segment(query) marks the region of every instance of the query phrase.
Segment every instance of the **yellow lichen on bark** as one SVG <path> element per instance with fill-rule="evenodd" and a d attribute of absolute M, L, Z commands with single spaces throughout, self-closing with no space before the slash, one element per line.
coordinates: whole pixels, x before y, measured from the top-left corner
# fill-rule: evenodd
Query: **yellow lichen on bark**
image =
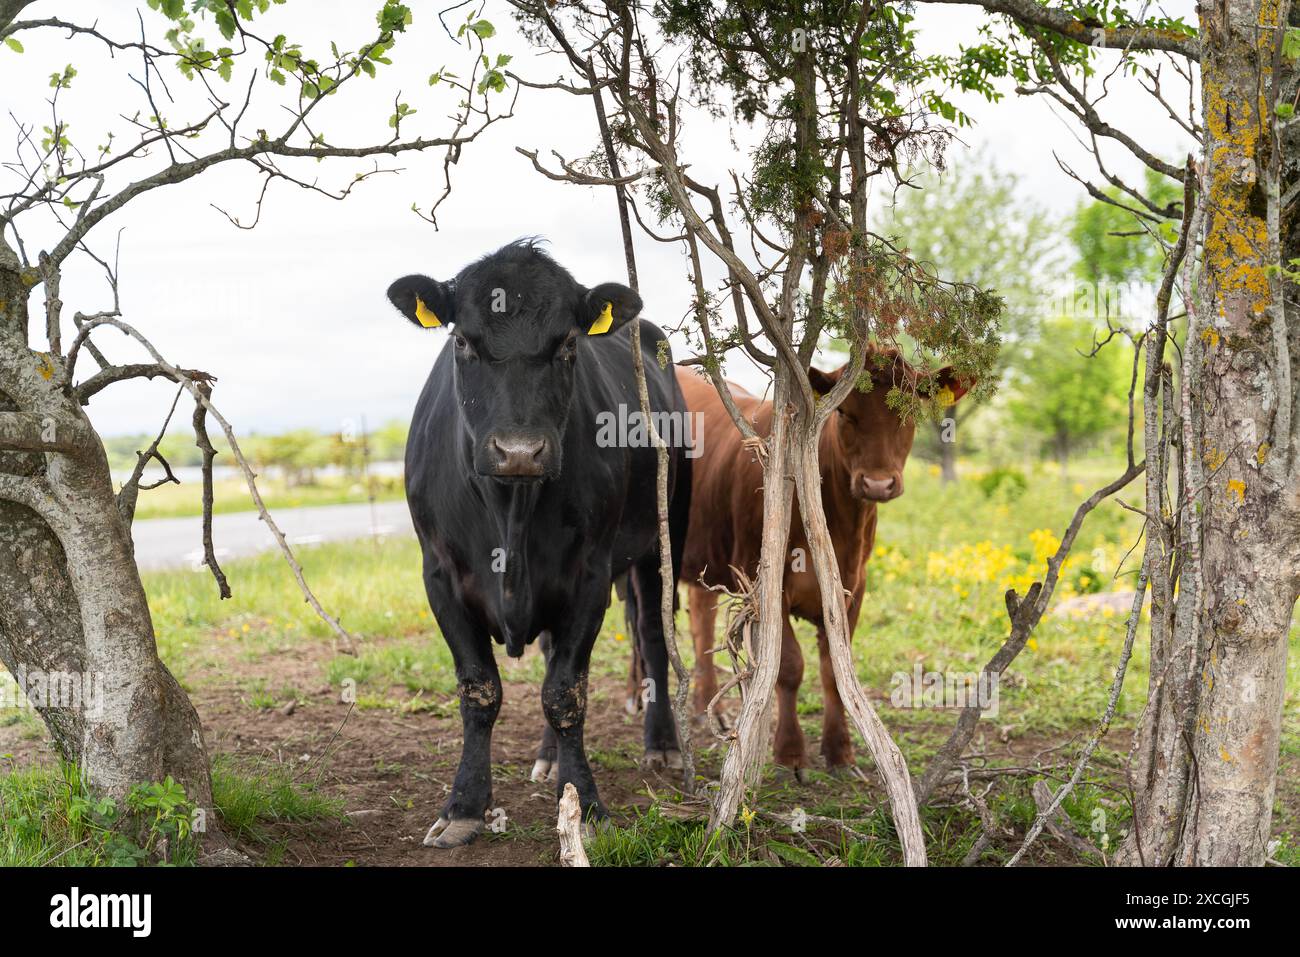
<path fill-rule="evenodd" d="M 1266 98 L 1252 96 L 1227 94 L 1218 81 L 1206 78 L 1205 99 L 1206 126 L 1212 143 L 1208 184 L 1209 216 L 1205 239 L 1205 254 L 1216 281 L 1221 310 L 1226 310 L 1228 300 L 1240 297 L 1252 315 L 1264 314 L 1272 305 L 1272 289 L 1266 264 L 1269 250 L 1268 227 L 1261 211 L 1252 211 L 1249 200 L 1258 180 L 1258 150 L 1261 139 L 1261 118 L 1268 116 Z"/>

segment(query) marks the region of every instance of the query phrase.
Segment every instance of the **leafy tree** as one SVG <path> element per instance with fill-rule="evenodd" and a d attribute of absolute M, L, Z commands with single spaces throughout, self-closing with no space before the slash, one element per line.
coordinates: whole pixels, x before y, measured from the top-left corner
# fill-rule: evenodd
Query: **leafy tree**
<path fill-rule="evenodd" d="M 917 190 L 901 190 L 898 199 L 882 216 L 881 230 L 894 237 L 918 260 L 932 264 L 939 276 L 987 290 L 1003 298 L 1000 328 L 1002 346 L 989 378 L 1001 384 L 1009 368 L 1019 365 L 1040 323 L 1057 263 L 1057 225 L 1051 216 L 1027 199 L 1017 175 L 998 168 L 986 152 L 963 158 L 943 176 L 930 172 L 916 179 Z M 964 423 L 981 405 L 977 398 L 946 409 L 928 432 L 930 440 L 917 450 L 940 460 L 944 481 L 956 480 L 956 451 Z M 1007 216 L 1008 209 L 1018 210 L 1014 219 Z"/>
<path fill-rule="evenodd" d="M 1008 406 L 1013 423 L 1040 435 L 1065 472 L 1072 456 L 1087 443 L 1119 428 L 1124 419 L 1127 369 L 1116 340 L 1093 353 L 1096 326 L 1090 317 L 1062 316 L 1045 323 L 1039 335 L 1025 351 L 1025 360 L 1015 373 L 1015 394 Z"/>
<path fill-rule="evenodd" d="M 1165 251 L 1157 237 L 1171 244 L 1176 238 L 1174 227 L 1166 222 L 1153 222 L 1125 196 L 1119 188 L 1111 186 L 1102 191 L 1111 201 L 1095 199 L 1078 207 L 1071 222 L 1069 236 L 1078 256 L 1074 270 L 1079 279 L 1091 283 L 1155 283 L 1162 273 L 1165 261 Z M 1181 198 L 1181 189 L 1166 177 L 1148 168 L 1145 173 L 1145 194 L 1155 204 L 1165 208 L 1176 208 Z"/>

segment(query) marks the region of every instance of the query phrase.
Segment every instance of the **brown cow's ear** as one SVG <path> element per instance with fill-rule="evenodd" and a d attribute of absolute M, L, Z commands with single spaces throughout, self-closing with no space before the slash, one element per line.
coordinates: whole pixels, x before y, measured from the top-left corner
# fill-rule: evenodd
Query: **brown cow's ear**
<path fill-rule="evenodd" d="M 939 389 L 948 389 L 952 394 L 952 403 L 955 403 L 973 387 L 975 379 L 959 377 L 955 374 L 953 367 L 949 366 L 939 371 L 936 377 Z"/>
<path fill-rule="evenodd" d="M 390 302 L 414 324 L 427 329 L 451 324 L 455 321 L 452 296 L 449 284 L 421 275 L 411 275 L 402 278 L 391 284 L 387 292 Z"/>
<path fill-rule="evenodd" d="M 588 335 L 602 335 L 616 330 L 638 315 L 642 308 L 642 299 L 633 289 L 618 283 L 604 283 L 587 292 L 577 320 L 581 330 Z"/>
<path fill-rule="evenodd" d="M 840 370 L 828 373 L 810 366 L 808 371 L 809 381 L 813 390 L 817 395 L 822 396 L 830 392 L 840 377 Z"/>

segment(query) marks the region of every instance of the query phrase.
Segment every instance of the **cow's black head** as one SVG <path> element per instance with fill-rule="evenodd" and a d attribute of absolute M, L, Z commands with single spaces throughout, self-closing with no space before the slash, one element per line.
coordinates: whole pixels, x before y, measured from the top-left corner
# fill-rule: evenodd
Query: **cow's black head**
<path fill-rule="evenodd" d="M 585 338 L 610 333 L 637 316 L 643 303 L 632 289 L 617 283 L 606 283 L 589 290 L 528 240 L 509 245 L 469 265 L 448 283 L 415 274 L 395 281 L 388 289 L 389 300 L 413 323 L 425 328 L 450 327 L 453 340 L 456 394 L 473 446 L 476 472 L 508 482 L 534 481 L 560 474 L 562 441 L 573 390 L 575 369 L 585 350 Z"/>

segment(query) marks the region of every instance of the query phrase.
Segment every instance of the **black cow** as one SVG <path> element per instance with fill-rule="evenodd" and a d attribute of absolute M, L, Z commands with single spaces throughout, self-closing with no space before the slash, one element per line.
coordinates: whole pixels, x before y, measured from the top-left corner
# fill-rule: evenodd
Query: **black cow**
<path fill-rule="evenodd" d="M 464 735 L 462 756 L 450 796 L 424 843 L 446 848 L 469 843 L 482 829 L 491 801 L 490 739 L 503 695 L 491 639 L 516 658 L 539 635 L 548 666 L 540 697 L 547 724 L 533 778 L 555 773 L 557 799 L 566 783 L 574 783 L 587 821 L 605 817 L 583 746 L 589 658 L 610 598 L 611 579 L 627 571 L 629 578 L 629 619 L 654 686 L 644 722 L 647 763 L 681 765 L 667 694 L 667 657 L 661 625 L 655 450 L 646 444 L 609 443 L 608 416 L 639 410 L 631 349 L 631 320 L 639 321 L 651 409 L 658 413 L 688 414 L 671 366 L 661 367 L 658 354 L 665 337 L 657 327 L 636 318 L 643 303 L 633 290 L 613 282 L 586 289 L 531 241 L 519 241 L 473 263 L 448 282 L 412 275 L 392 283 L 387 296 L 411 321 L 423 327 L 449 326 L 454 341 L 438 356 L 414 411 L 406 455 L 406 494 L 423 555 L 424 579 L 430 606 L 454 657 Z M 680 444 L 672 449 L 670 476 L 673 556 L 678 566 L 689 514 L 690 464 Z"/>

